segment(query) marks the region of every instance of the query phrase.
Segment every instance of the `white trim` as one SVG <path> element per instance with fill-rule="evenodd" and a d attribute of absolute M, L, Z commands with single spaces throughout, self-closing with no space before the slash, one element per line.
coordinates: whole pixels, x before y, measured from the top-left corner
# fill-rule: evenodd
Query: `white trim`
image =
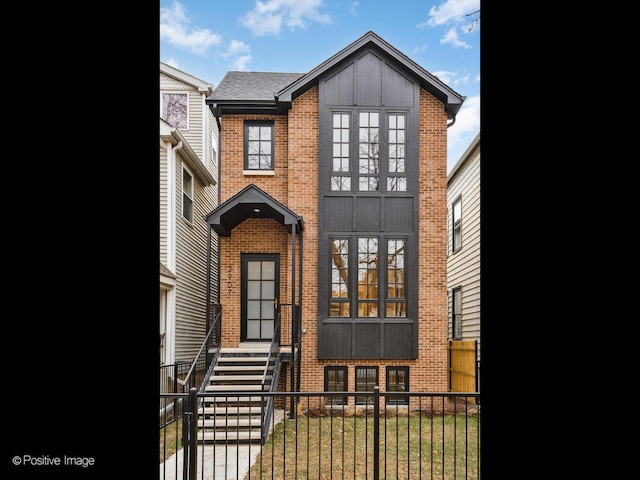
<path fill-rule="evenodd" d="M 272 170 L 243 170 L 243 175 L 248 176 L 254 175 L 255 176 L 274 176 L 276 171 Z"/>

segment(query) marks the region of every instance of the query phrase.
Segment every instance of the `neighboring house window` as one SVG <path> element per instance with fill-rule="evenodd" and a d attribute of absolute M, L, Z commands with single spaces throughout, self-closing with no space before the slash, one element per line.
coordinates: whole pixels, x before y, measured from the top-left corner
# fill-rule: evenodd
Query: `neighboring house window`
<path fill-rule="evenodd" d="M 245 122 L 245 170 L 264 170 L 268 171 L 274 169 L 274 157 L 273 153 L 274 135 L 274 124 L 270 121 L 260 121 L 258 122 Z"/>
<path fill-rule="evenodd" d="M 461 197 L 454 202 L 452 210 L 452 249 L 454 253 L 461 248 Z"/>
<path fill-rule="evenodd" d="M 452 337 L 454 340 L 458 340 L 462 339 L 462 287 L 457 287 L 452 290 Z"/>
<path fill-rule="evenodd" d="M 327 392 L 335 391 L 340 392 L 346 392 L 348 387 L 347 384 L 347 366 L 341 366 L 339 367 L 325 367 L 324 372 L 324 390 Z M 327 397 L 327 403 L 330 405 L 347 405 L 347 397 L 342 395 L 331 395 Z"/>
<path fill-rule="evenodd" d="M 379 113 L 375 112 L 360 112 L 359 116 L 358 139 L 358 159 L 359 191 L 380 191 L 380 186 L 379 177 L 380 173 L 379 166 L 379 148 L 380 142 Z"/>
<path fill-rule="evenodd" d="M 181 129 L 188 129 L 188 93 L 170 93 L 162 92 L 162 118 L 172 126 Z"/>
<path fill-rule="evenodd" d="M 351 317 L 353 311 L 357 317 L 379 317 L 382 311 L 386 317 L 407 317 L 406 307 L 407 303 L 405 284 L 405 239 L 401 238 L 357 237 L 331 239 L 331 292 L 329 302 L 329 316 L 334 317 Z"/>
<path fill-rule="evenodd" d="M 349 147 L 349 133 L 350 115 L 346 113 L 333 113 L 332 160 L 331 190 L 336 191 L 351 191 L 351 185 Z"/>
<path fill-rule="evenodd" d="M 388 116 L 388 164 L 387 191 L 407 191 L 407 185 L 405 155 L 406 136 L 405 115 L 397 114 L 392 114 Z"/>
<path fill-rule="evenodd" d="M 374 387 L 378 385 L 378 367 L 370 367 L 356 366 L 356 392 L 374 392 Z M 356 395 L 356 405 L 368 405 L 373 403 L 373 395 Z"/>
<path fill-rule="evenodd" d="M 386 392 L 409 392 L 409 366 L 400 367 L 386 366 Z M 386 403 L 392 405 L 408 405 L 408 396 L 390 395 L 386 395 Z"/>
<path fill-rule="evenodd" d="M 193 177 L 189 171 L 185 168 L 183 168 L 182 195 L 182 211 L 183 217 L 191 223 L 193 222 Z"/>

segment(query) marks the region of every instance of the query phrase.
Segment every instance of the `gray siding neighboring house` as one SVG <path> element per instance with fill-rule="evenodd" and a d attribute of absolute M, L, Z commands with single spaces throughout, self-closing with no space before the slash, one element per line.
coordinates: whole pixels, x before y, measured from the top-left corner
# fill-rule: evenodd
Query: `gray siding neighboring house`
<path fill-rule="evenodd" d="M 159 184 L 160 298 L 160 365 L 194 360 L 206 333 L 208 227 L 203 216 L 218 206 L 219 193 L 218 182 L 219 125 L 204 99 L 213 92 L 213 85 L 160 62 L 160 161 Z M 212 271 L 210 291 L 217 292 L 218 274 Z M 217 238 L 213 236 L 211 254 L 216 258 L 218 250 Z"/>
<path fill-rule="evenodd" d="M 480 210 L 480 171 L 481 165 L 480 156 L 480 134 L 479 132 L 449 174 L 447 179 L 448 233 L 447 281 L 448 301 L 448 338 L 455 340 L 477 340 L 477 361 L 480 362 L 480 315 L 481 307 L 480 302 L 481 280 L 480 262 L 481 248 L 480 227 L 481 223 Z M 455 304 L 458 324 L 454 331 L 454 306 Z M 454 232 L 457 228 L 455 234 L 458 238 L 454 249 Z"/>

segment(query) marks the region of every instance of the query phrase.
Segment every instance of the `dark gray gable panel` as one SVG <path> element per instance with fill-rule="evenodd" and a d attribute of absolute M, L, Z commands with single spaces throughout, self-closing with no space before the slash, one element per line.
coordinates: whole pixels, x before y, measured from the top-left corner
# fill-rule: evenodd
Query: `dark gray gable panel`
<path fill-rule="evenodd" d="M 349 64 L 348 66 L 329 78 L 324 83 L 324 103 L 327 105 L 353 105 L 354 101 L 354 69 L 353 64 Z"/>
<path fill-rule="evenodd" d="M 382 99 L 382 60 L 377 56 L 370 52 L 368 52 L 356 61 L 356 88 L 355 103 L 360 106 L 380 106 Z"/>
<path fill-rule="evenodd" d="M 388 64 L 385 64 L 382 70 L 382 104 L 386 106 L 403 107 L 412 107 L 415 103 L 415 96 L 418 91 L 415 83 Z"/>

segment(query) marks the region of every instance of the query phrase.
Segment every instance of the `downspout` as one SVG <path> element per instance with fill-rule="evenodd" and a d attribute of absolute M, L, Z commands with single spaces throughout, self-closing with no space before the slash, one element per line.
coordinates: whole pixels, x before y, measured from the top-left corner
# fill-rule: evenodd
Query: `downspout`
<path fill-rule="evenodd" d="M 447 124 L 447 128 L 448 128 L 454 125 L 456 121 L 456 116 L 454 116 L 451 122 Z"/>

